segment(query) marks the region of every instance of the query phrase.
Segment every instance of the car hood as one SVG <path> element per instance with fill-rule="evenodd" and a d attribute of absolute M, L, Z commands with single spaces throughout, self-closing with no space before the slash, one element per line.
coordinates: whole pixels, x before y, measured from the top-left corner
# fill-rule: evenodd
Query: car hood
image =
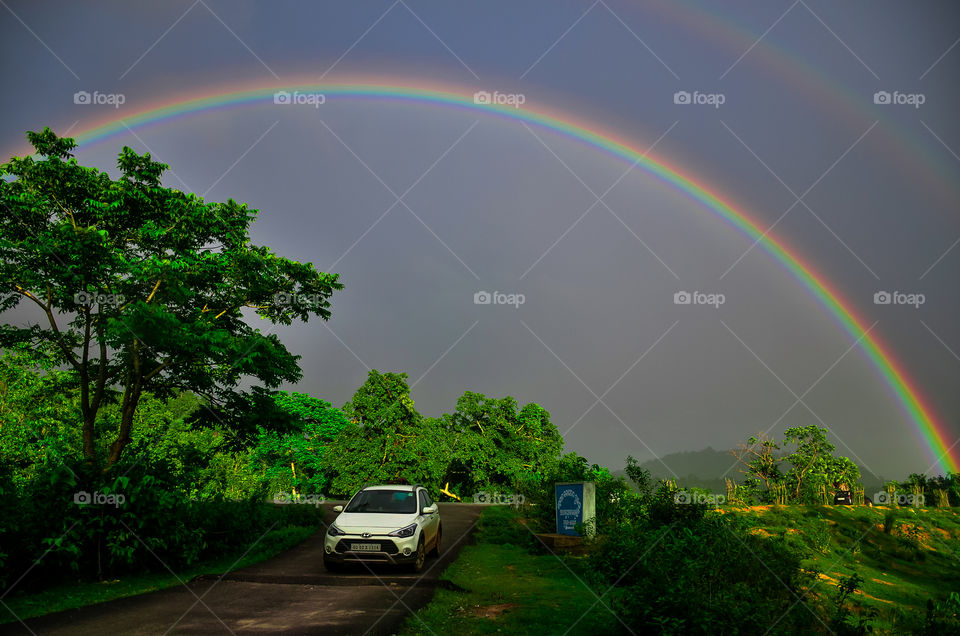
<path fill-rule="evenodd" d="M 340 514 L 334 522 L 337 527 L 344 532 L 352 534 L 359 534 L 365 532 L 385 534 L 412 524 L 419 516 L 415 513 L 402 513 L 398 514 L 384 513 L 351 513 L 345 512 Z"/>

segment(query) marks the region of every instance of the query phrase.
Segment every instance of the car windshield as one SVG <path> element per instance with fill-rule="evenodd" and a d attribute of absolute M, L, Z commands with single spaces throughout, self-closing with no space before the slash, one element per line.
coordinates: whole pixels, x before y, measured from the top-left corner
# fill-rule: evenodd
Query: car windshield
<path fill-rule="evenodd" d="M 416 512 L 416 494 L 410 491 L 392 490 L 366 490 L 358 493 L 350 502 L 344 511 L 355 513 L 411 513 Z"/>

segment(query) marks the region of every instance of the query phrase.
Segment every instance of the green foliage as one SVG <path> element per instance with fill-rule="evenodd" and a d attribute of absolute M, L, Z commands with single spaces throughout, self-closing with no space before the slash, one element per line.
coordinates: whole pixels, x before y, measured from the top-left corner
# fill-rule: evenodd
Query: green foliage
<path fill-rule="evenodd" d="M 835 447 L 827 438 L 828 429 L 816 426 L 787 428 L 782 443 L 764 435 L 752 437 L 733 451 L 744 472 L 756 484 L 763 483 L 766 488 L 766 494 L 756 493 L 768 503 L 784 504 L 789 501 L 795 503 L 820 504 L 832 503 L 831 493 L 836 489 L 851 490 L 861 476 L 859 467 L 847 457 L 833 455 Z M 784 473 L 783 467 L 789 467 Z"/>
<path fill-rule="evenodd" d="M 193 393 L 183 392 L 162 400 L 145 392 L 132 422 L 132 440 L 116 470 L 105 472 L 82 461 L 81 441 L 74 423 L 78 418 L 78 387 L 70 381 L 74 374 L 55 369 L 44 351 L 13 347 L 0 360 L 0 496 L 0 590 L 29 569 L 31 574 L 17 586 L 18 591 L 51 584 L 70 576 L 81 580 L 163 568 L 162 562 L 186 567 L 202 559 L 235 552 L 238 542 L 253 542 L 276 520 L 279 526 L 317 524 L 317 510 L 310 506 L 265 506 L 268 476 L 251 458 L 260 449 L 234 451 L 229 428 L 199 426 L 192 420 L 203 404 Z M 291 424 L 316 433 L 315 438 L 326 443 L 338 423 L 345 425 L 345 418 L 328 404 L 305 396 L 293 398 L 303 407 Z M 101 409 L 99 449 L 103 452 L 111 443 L 121 406 L 110 402 Z M 104 504 L 76 504 L 73 497 L 85 493 L 105 498 L 122 497 L 122 501 Z M 49 553 L 31 570 L 31 563 L 49 549 Z M 296 441 L 309 442 L 301 433 Z M 278 402 L 291 396 L 278 395 Z"/>
<path fill-rule="evenodd" d="M 455 412 L 441 417 L 443 435 L 452 457 L 443 480 L 459 484 L 465 495 L 487 487 L 512 488 L 525 479 L 541 480 L 544 474 L 555 465 L 562 449 L 562 440 L 547 411 L 536 404 L 527 404 L 521 408 L 513 397 L 498 399 L 467 391 L 458 400 Z"/>
<path fill-rule="evenodd" d="M 312 506 L 265 506 L 260 500 L 226 501 L 220 499 L 198 500 L 187 498 L 172 463 L 146 455 L 119 463 L 121 476 L 105 474 L 82 463 L 50 466 L 49 478 L 26 481 L 18 488 L 0 487 L 4 554 L 0 562 L 0 572 L 20 574 L 29 571 L 29 576 L 18 584 L 18 591 L 47 586 L 71 576 L 75 580 L 114 577 L 120 574 L 186 566 L 203 559 L 234 552 L 238 545 L 252 545 L 272 525 L 317 525 L 320 512 Z M 0 589 L 14 582 L 0 577 Z M 30 565 L 47 552 L 34 568 Z"/>
<path fill-rule="evenodd" d="M 411 398 L 406 373 L 385 373 L 371 370 L 366 381 L 342 409 L 350 422 L 330 445 L 325 465 L 332 476 L 329 489 L 334 495 L 349 496 L 365 484 L 401 481 L 426 485 L 434 497 L 442 497 L 441 488 L 462 498 L 484 490 L 511 491 L 526 482 L 540 483 L 558 461 L 562 440 L 547 411 L 534 403 L 521 407 L 513 397 L 498 399 L 467 391 L 458 401 L 456 410 L 439 418 L 424 418 L 417 411 Z"/>
<path fill-rule="evenodd" d="M 871 609 L 864 609 L 858 604 L 852 602 L 852 595 L 861 588 L 864 581 L 862 577 L 855 573 L 849 576 L 840 579 L 833 599 L 834 605 L 834 611 L 830 624 L 830 628 L 833 633 L 840 635 L 859 635 L 873 633 L 869 621 L 876 616 L 876 611 Z"/>
<path fill-rule="evenodd" d="M 366 381 L 343 407 L 343 412 L 350 422 L 332 442 L 327 452 L 325 465 L 331 474 L 330 492 L 338 496 L 350 496 L 365 484 L 404 481 L 423 484 L 429 488 L 432 496 L 438 496 L 441 486 L 439 482 L 446 457 L 439 439 L 439 430 L 416 411 L 404 373 L 381 373 L 371 369 Z"/>
<path fill-rule="evenodd" d="M 936 601 L 928 598 L 926 609 L 925 619 L 922 631 L 919 633 L 925 636 L 955 636 L 960 634 L 960 595 L 956 592 L 951 592 L 945 600 Z"/>
<path fill-rule="evenodd" d="M 603 532 L 606 528 L 621 522 L 627 523 L 639 513 L 639 500 L 622 477 L 613 477 L 607 469 L 596 464 L 588 465 L 587 459 L 574 452 L 563 455 L 556 463 L 555 468 L 540 478 L 530 478 L 519 483 L 518 492 L 524 496 L 524 513 L 533 529 L 539 532 L 556 532 L 556 523 L 554 493 L 554 483 L 561 482 L 594 481 L 595 487 L 596 519 L 584 521 L 593 525 L 598 531 Z M 628 472 L 635 469 L 641 471 L 649 482 L 649 473 L 643 469 L 632 458 L 628 458 Z"/>
<path fill-rule="evenodd" d="M 248 233 L 257 212 L 235 202 L 207 203 L 199 197 L 161 186 L 161 178 L 168 167 L 124 146 L 118 157 L 119 178 L 115 180 L 102 171 L 79 165 L 71 154 L 76 145 L 72 139 L 59 138 L 49 128 L 26 135 L 40 157 L 14 157 L 0 169 L 0 311 L 12 309 L 25 300 L 43 315 L 24 327 L 4 325 L 0 329 L 0 347 L 24 342 L 41 347 L 73 372 L 73 380 L 80 389 L 78 405 L 81 416 L 73 425 L 82 430 L 82 453 L 87 464 L 115 465 L 131 439 L 134 416 L 144 393 L 153 389 L 162 398 L 175 389 L 190 390 L 223 407 L 236 403 L 242 393 L 236 388 L 244 378 L 255 378 L 269 388 L 301 378 L 296 356 L 287 351 L 275 335 L 266 335 L 245 322 L 241 308 L 251 308 L 262 318 L 281 325 L 312 316 L 330 317 L 328 298 L 342 286 L 335 275 L 318 272 L 313 265 L 279 257 L 265 247 L 252 245 Z M 98 416 L 115 395 L 120 400 L 119 415 L 106 457 L 98 455 Z"/>
<path fill-rule="evenodd" d="M 827 555 L 831 553 L 832 539 L 832 535 L 830 525 L 825 521 L 819 513 L 816 516 L 816 521 L 804 535 L 811 549 L 821 555 Z"/>
<path fill-rule="evenodd" d="M 797 633 L 810 623 L 809 609 L 797 601 L 812 578 L 801 570 L 799 556 L 780 540 L 764 539 L 749 533 L 746 526 L 728 518 L 711 515 L 697 520 L 677 521 L 664 525 L 651 522 L 621 528 L 619 532 L 605 536 L 590 557 L 590 567 L 601 579 L 600 588 L 615 584 L 611 602 L 618 615 L 635 633 Z"/>
<path fill-rule="evenodd" d="M 324 463 L 324 456 L 328 445 L 338 437 L 350 424 L 343 412 L 324 401 L 305 394 L 280 392 L 275 395 L 277 406 L 289 415 L 291 421 L 285 432 L 259 427 L 250 460 L 258 473 L 262 473 L 268 492 L 275 494 L 280 491 L 291 492 L 295 496 L 302 494 L 319 495 L 327 491 L 328 473 Z"/>
<path fill-rule="evenodd" d="M 80 414 L 72 394 L 74 387 L 72 375 L 57 369 L 55 358 L 47 347 L 31 348 L 21 344 L 8 349 L 0 359 L 0 465 L 9 468 L 9 478 L 15 487 L 21 485 L 22 481 L 37 478 L 47 467 L 75 454 L 81 443 L 79 431 L 68 423 L 79 418 Z"/>

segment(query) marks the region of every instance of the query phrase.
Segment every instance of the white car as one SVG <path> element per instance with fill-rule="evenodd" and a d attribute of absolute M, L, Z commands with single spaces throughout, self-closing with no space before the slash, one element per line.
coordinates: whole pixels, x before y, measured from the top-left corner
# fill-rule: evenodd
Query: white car
<path fill-rule="evenodd" d="M 382 485 L 366 487 L 353 496 L 346 506 L 334 506 L 333 511 L 341 514 L 327 528 L 323 560 L 327 570 L 334 571 L 345 562 L 372 562 L 405 565 L 413 572 L 419 572 L 423 567 L 427 555 L 440 556 L 442 528 L 437 504 L 432 501 L 426 489 L 418 485 Z"/>

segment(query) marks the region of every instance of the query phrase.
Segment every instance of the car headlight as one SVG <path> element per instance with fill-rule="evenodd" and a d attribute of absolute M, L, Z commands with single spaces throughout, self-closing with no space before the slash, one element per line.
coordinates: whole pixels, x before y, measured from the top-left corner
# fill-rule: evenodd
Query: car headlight
<path fill-rule="evenodd" d="M 415 533 L 417 529 L 417 525 L 418 524 L 414 523 L 390 533 L 388 536 L 402 538 L 407 538 L 412 537 Z"/>
<path fill-rule="evenodd" d="M 338 528 L 333 524 L 328 527 L 327 533 L 331 536 L 341 536 L 347 534 Z"/>

